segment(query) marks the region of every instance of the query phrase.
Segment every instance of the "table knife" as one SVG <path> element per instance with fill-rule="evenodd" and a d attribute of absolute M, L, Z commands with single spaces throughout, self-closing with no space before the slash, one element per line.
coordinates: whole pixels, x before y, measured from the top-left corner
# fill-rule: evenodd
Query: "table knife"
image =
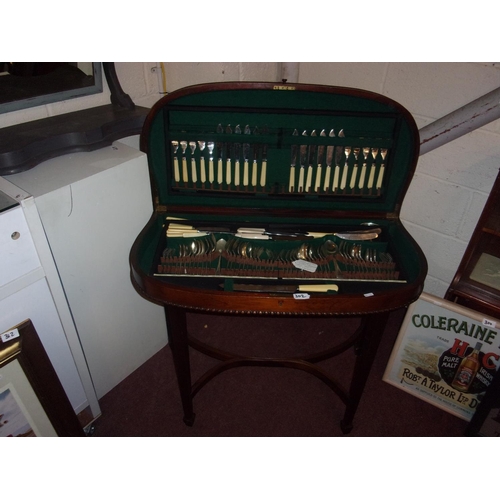
<path fill-rule="evenodd" d="M 380 153 L 382 158 L 382 163 L 380 168 L 378 177 L 376 185 L 376 189 L 380 189 L 382 185 L 385 167 L 385 160 L 388 150 L 386 149 L 381 149 Z"/>
<path fill-rule="evenodd" d="M 191 150 L 191 175 L 192 179 L 191 180 L 193 184 L 196 184 L 197 180 L 196 160 L 195 158 L 196 142 L 194 141 L 189 141 L 189 146 Z"/>
<path fill-rule="evenodd" d="M 344 151 L 344 146 L 337 146 L 335 152 L 335 167 L 333 183 L 332 188 L 332 192 L 336 192 L 339 186 L 340 168 L 340 163 L 343 157 Z M 338 135 L 340 137 L 344 137 L 343 130 L 341 130 Z"/>
<path fill-rule="evenodd" d="M 223 179 L 223 144 L 220 140 L 220 142 L 217 142 L 218 159 L 217 174 L 217 182 L 222 185 Z M 223 129 L 221 124 L 220 123 L 217 127 L 217 134 L 221 134 L 223 133 Z"/>
<path fill-rule="evenodd" d="M 243 176 L 243 184 L 244 186 L 248 186 L 249 182 L 249 162 L 250 148 L 250 144 L 248 143 L 244 143 L 243 146 L 244 167 Z M 244 134 L 246 135 L 250 135 L 251 131 L 249 125 L 246 125 L 244 130 Z"/>
<path fill-rule="evenodd" d="M 376 159 L 378 155 L 378 148 L 372 148 L 371 150 L 372 158 L 372 162 L 367 186 L 369 190 L 373 188 L 375 174 L 376 164 Z"/>
<path fill-rule="evenodd" d="M 262 159 L 261 172 L 260 183 L 261 187 L 265 187 L 266 185 L 267 167 L 267 150 L 268 146 L 266 140 L 264 140 L 262 148 Z M 267 137 L 268 131 L 267 127 L 264 127 L 263 131 L 263 135 Z"/>
<path fill-rule="evenodd" d="M 206 183 L 206 176 L 205 159 L 204 155 L 205 145 L 205 141 L 198 141 L 198 143 L 200 151 L 200 179 L 202 183 Z"/>
<path fill-rule="evenodd" d="M 252 172 L 251 183 L 253 187 L 257 186 L 257 172 L 258 162 L 257 164 L 259 151 L 261 145 L 254 144 L 254 155 L 252 168 Z M 253 132 L 254 135 L 258 135 L 260 130 L 256 126 Z"/>
<path fill-rule="evenodd" d="M 322 167 L 322 165 L 324 157 L 325 149 L 325 145 L 320 145 L 318 149 L 318 154 L 316 174 L 316 178 L 314 191 L 317 192 L 319 191 L 321 183 Z M 326 133 L 324 129 L 320 132 L 320 137 L 326 137 Z"/>
<path fill-rule="evenodd" d="M 299 175 L 298 188 L 298 192 L 303 192 L 304 188 L 304 176 L 305 166 L 307 159 L 307 145 L 301 145 L 300 148 L 300 166 Z M 305 129 L 302 134 L 302 136 L 307 136 L 307 132 Z"/>
<path fill-rule="evenodd" d="M 271 231 L 261 228 L 239 228 L 235 234 L 235 236 L 251 239 L 278 239 L 291 238 L 292 240 L 296 240 L 316 238 L 321 238 L 327 236 L 335 236 L 341 239 L 357 241 L 363 241 L 375 239 L 381 234 L 381 228 L 372 228 L 364 230 L 359 230 L 332 232 L 313 232 L 275 231 Z"/>
<path fill-rule="evenodd" d="M 210 184 L 213 184 L 214 180 L 214 163 L 213 158 L 214 142 L 209 142 L 208 141 L 207 146 L 209 153 L 209 180 Z"/>
<path fill-rule="evenodd" d="M 231 152 L 232 146 L 231 142 L 226 142 L 225 147 L 226 145 L 226 182 L 229 186 L 231 183 L 231 160 L 232 156 Z M 230 125 L 227 125 L 225 130 L 226 134 L 232 134 L 232 130 Z"/>
<path fill-rule="evenodd" d="M 348 163 L 349 161 L 349 157 L 351 153 L 351 148 L 350 146 L 346 146 L 345 148 L 344 146 L 345 161 L 343 169 L 342 176 L 340 184 L 340 188 L 341 190 L 345 190 L 347 183 L 347 176 L 349 167 Z"/>
<path fill-rule="evenodd" d="M 324 284 L 290 285 L 268 285 L 235 283 L 232 287 L 233 291 L 253 292 L 270 293 L 285 293 L 308 292 L 314 292 L 325 293 L 330 291 L 333 292 L 338 292 L 338 285 L 334 284 Z M 220 284 L 220 288 L 224 288 L 224 284 Z"/>
<path fill-rule="evenodd" d="M 360 176 L 359 180 L 358 187 L 361 193 L 364 188 L 366 173 L 367 165 L 367 161 L 368 155 L 370 151 L 370 148 L 364 146 L 363 150 L 363 154 L 364 158 Z"/>
<path fill-rule="evenodd" d="M 297 160 L 298 150 L 298 145 L 296 144 L 292 144 L 291 149 L 291 164 L 290 171 L 289 188 L 289 192 L 294 192 L 295 188 L 295 169 Z M 296 128 L 292 134 L 292 136 L 298 136 L 298 132 Z"/>
<path fill-rule="evenodd" d="M 315 161 L 315 158 L 317 146 L 318 145 L 312 144 L 309 147 L 309 155 L 308 168 L 305 188 L 305 192 L 310 192 L 311 187 L 312 185 L 312 181 L 313 165 Z M 311 133 L 311 137 L 316 137 L 316 132 L 314 129 Z"/>
<path fill-rule="evenodd" d="M 235 164 L 234 183 L 235 187 L 240 185 L 240 157 L 241 143 L 237 142 L 239 143 L 235 143 L 235 148 L 234 152 L 235 156 L 234 160 Z M 239 124 L 235 128 L 235 134 L 241 135 L 241 129 Z"/>
<path fill-rule="evenodd" d="M 356 183 L 357 174 L 358 170 L 358 159 L 360 151 L 360 148 L 353 148 L 353 152 L 355 159 L 355 163 L 353 169 L 349 187 L 350 187 L 351 190 L 354 190 Z"/>
<path fill-rule="evenodd" d="M 323 188 L 325 192 L 328 192 L 330 184 L 331 171 L 331 167 L 333 160 L 333 156 L 335 148 L 334 146 L 328 146 L 327 149 L 327 157 L 326 161 L 327 165 L 325 175 L 324 184 L 324 188 Z M 329 137 L 335 137 L 335 133 L 333 128 L 329 133 Z"/>
<path fill-rule="evenodd" d="M 182 179 L 184 183 L 187 183 L 189 179 L 188 178 L 187 160 L 185 152 L 186 152 L 187 146 L 187 141 L 181 141 L 180 143 L 182 150 Z"/>

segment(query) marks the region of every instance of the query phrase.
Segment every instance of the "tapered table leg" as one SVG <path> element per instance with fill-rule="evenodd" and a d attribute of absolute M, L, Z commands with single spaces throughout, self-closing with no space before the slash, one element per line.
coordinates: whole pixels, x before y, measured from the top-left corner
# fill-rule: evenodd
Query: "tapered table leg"
<path fill-rule="evenodd" d="M 385 312 L 369 315 L 364 323 L 363 330 L 356 351 L 356 357 L 349 393 L 349 398 L 343 418 L 340 424 L 341 428 L 344 433 L 349 433 L 353 427 L 353 419 L 360 401 L 367 380 L 379 345 L 389 317 L 389 312 Z"/>
<path fill-rule="evenodd" d="M 169 342 L 169 345 L 172 353 L 184 415 L 184 421 L 186 425 L 193 426 L 195 415 L 193 411 L 191 377 L 189 350 L 186 316 L 185 309 L 173 306 L 165 305 L 165 311 Z"/>

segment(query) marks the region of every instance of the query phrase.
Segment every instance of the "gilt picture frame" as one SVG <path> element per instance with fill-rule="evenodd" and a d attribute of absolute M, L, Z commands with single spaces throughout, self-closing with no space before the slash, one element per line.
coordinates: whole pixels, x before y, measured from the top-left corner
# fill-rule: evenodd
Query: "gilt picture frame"
<path fill-rule="evenodd" d="M 0 334 L 0 437 L 79 437 L 85 435 L 77 417 L 39 338 L 31 320 L 27 320 Z"/>
<path fill-rule="evenodd" d="M 470 421 L 488 389 L 492 384 L 500 364 L 500 320 L 485 316 L 478 312 L 429 294 L 423 293 L 418 300 L 409 306 L 383 376 L 384 381 L 466 421 Z"/>

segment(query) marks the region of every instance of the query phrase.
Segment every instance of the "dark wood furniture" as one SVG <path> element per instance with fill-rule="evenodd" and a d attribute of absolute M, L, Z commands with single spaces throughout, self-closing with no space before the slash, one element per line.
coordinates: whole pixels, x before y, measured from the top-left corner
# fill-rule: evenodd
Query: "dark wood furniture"
<path fill-rule="evenodd" d="M 349 432 L 390 311 L 404 307 L 419 297 L 427 270 L 426 258 L 399 220 L 399 209 L 415 168 L 419 150 L 418 131 L 410 114 L 399 104 L 383 96 L 359 90 L 324 86 L 242 82 L 200 85 L 178 90 L 160 100 L 149 113 L 141 137 L 141 148 L 148 154 L 155 210 L 149 222 L 137 238 L 130 252 L 131 278 L 135 288 L 143 297 L 164 307 L 186 424 L 194 424 L 193 396 L 217 374 L 239 366 L 277 366 L 302 370 L 319 378 L 335 392 L 346 406 L 341 425 L 343 432 Z M 187 311 L 231 315 L 279 316 L 331 317 L 333 328 L 337 317 L 360 316 L 360 327 L 347 339 L 325 351 L 289 358 L 262 358 L 224 352 L 189 336 L 186 324 Z M 352 348 L 357 355 L 349 388 L 345 388 L 316 364 Z M 218 364 L 193 383 L 191 379 L 190 347 L 219 360 Z M 247 231 L 254 227 L 265 229 L 271 239 L 253 239 Z M 195 236 L 188 228 L 183 236 L 173 228 L 179 223 L 199 231 Z M 349 235 L 349 231 L 369 231 L 371 235 Z M 317 291 L 309 285 L 323 286 L 325 291 Z"/>
<path fill-rule="evenodd" d="M 59 437 L 83 437 L 85 434 L 55 371 L 31 320 L 28 319 L 18 325 L 14 326 L 12 330 L 17 329 L 20 335 L 4 341 L 0 340 L 0 367 L 6 365 L 12 361 L 17 360 L 55 431 Z"/>
<path fill-rule="evenodd" d="M 446 299 L 500 320 L 500 173 L 499 173 L 460 264 L 453 280 L 445 295 Z"/>
<path fill-rule="evenodd" d="M 135 106 L 131 99 L 122 89 L 117 76 L 114 63 L 102 63 L 109 88 L 111 104 L 99 106 L 18 124 L 0 129 L 0 176 L 6 176 L 22 172 L 33 168 L 39 164 L 52 158 L 72 153 L 93 151 L 110 145 L 118 139 L 140 133 L 149 109 Z"/>

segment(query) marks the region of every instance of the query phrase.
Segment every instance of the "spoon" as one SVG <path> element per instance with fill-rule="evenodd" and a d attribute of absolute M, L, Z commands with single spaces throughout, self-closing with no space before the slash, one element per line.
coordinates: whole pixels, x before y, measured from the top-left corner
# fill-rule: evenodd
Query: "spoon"
<path fill-rule="evenodd" d="M 323 254 L 335 255 L 335 254 L 339 252 L 339 248 L 338 248 L 337 244 L 330 240 L 326 240 L 322 247 Z M 338 279 L 341 275 L 341 271 L 336 259 L 334 257 L 333 262 L 335 267 L 336 277 Z M 346 242 L 342 241 L 341 245 L 345 243 Z"/>
<path fill-rule="evenodd" d="M 338 248 L 337 244 L 330 240 L 326 240 L 323 246 L 324 251 L 328 254 L 332 255 L 338 252 Z"/>
<path fill-rule="evenodd" d="M 222 254 L 227 244 L 227 242 L 225 239 L 221 238 L 216 243 L 216 251 L 219 252 L 219 258 L 216 273 L 219 274 L 220 270 Z"/>

